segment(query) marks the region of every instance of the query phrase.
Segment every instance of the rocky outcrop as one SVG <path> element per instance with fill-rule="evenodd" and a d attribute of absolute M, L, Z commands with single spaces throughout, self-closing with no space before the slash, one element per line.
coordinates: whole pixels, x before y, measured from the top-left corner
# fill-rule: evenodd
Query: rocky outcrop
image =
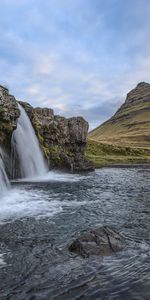
<path fill-rule="evenodd" d="M 74 117 L 67 119 L 67 118 L 55 115 L 52 109 L 44 108 L 33 108 L 30 104 L 23 102 L 19 102 L 23 106 L 30 118 L 34 128 L 37 135 L 42 149 L 48 162 L 50 168 L 68 169 L 72 171 L 84 171 L 93 170 L 93 164 L 85 158 L 84 154 L 86 147 L 86 142 L 88 131 L 88 123 L 81 117 Z"/>
<path fill-rule="evenodd" d="M 5 147 L 10 149 L 11 139 L 12 134 L 13 130 L 15 130 L 17 126 L 17 119 L 19 118 L 20 112 L 18 108 L 17 102 L 14 96 L 10 95 L 8 89 L 2 86 L 0 86 L 0 144 L 4 146 Z"/>
<path fill-rule="evenodd" d="M 125 103 L 127 104 L 132 103 L 145 102 L 150 101 L 150 84 L 145 82 L 140 82 L 136 87 L 136 88 L 130 91 L 127 95 L 127 97 Z"/>
<path fill-rule="evenodd" d="M 127 111 L 131 108 L 138 107 L 138 106 L 143 104 L 143 105 L 147 103 L 149 108 L 150 102 L 150 85 L 149 83 L 141 82 L 132 90 L 127 94 L 125 102 L 120 107 L 112 118 L 113 119 L 114 119 L 118 118 L 120 113 L 124 113 L 122 114 L 124 115 L 127 109 Z M 133 113 L 135 112 L 133 108 Z M 145 108 L 144 106 L 143 108 Z"/>
<path fill-rule="evenodd" d="M 88 231 L 82 234 L 81 235 L 78 239 L 74 240 L 69 247 L 69 251 L 77 254 L 84 258 L 86 258 L 92 255 L 104 256 L 108 256 L 113 254 L 124 249 L 125 243 L 123 237 L 119 234 L 113 230 L 107 227 L 102 227 L 100 228 Z"/>
<path fill-rule="evenodd" d="M 39 141 L 41 147 L 50 168 L 64 169 L 74 171 L 84 171 L 93 170 L 93 164 L 85 158 L 86 141 L 88 130 L 88 123 L 81 117 L 76 117 L 68 119 L 60 116 L 54 115 L 53 109 L 47 108 L 34 108 L 29 104 L 25 102 L 18 102 L 23 106 L 27 113 L 32 123 Z M 13 131 L 17 128 L 17 121 L 19 117 L 20 113 L 18 106 L 17 101 L 14 96 L 10 95 L 8 89 L 4 87 L 0 86 L 0 145 L 4 147 L 10 155 L 11 147 L 11 139 Z"/>

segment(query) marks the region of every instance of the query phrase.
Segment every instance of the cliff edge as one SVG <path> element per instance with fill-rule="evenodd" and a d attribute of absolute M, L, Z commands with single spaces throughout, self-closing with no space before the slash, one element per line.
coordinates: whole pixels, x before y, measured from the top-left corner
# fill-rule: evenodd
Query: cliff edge
<path fill-rule="evenodd" d="M 22 105 L 29 117 L 39 141 L 40 146 L 48 163 L 50 169 L 64 169 L 72 171 L 88 171 L 94 169 L 93 164 L 85 157 L 86 143 L 88 131 L 88 123 L 81 117 L 74 117 L 67 119 L 67 118 L 55 115 L 52 109 L 48 108 L 33 108 L 29 103 L 18 101 Z M 18 106 L 18 102 L 14 96 L 10 95 L 8 89 L 0 85 L 0 146 L 5 149 L 5 150 L 10 158 L 11 152 L 11 139 L 13 131 L 17 128 L 17 123 L 20 113 Z"/>

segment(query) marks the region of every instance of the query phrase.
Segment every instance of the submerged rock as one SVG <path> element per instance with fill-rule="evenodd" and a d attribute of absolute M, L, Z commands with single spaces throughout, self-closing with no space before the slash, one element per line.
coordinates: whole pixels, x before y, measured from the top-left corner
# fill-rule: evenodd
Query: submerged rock
<path fill-rule="evenodd" d="M 80 237 L 73 241 L 72 243 L 69 247 L 69 251 L 77 254 L 83 257 L 84 258 L 88 257 L 92 255 L 104 256 L 108 256 L 113 254 L 116 252 L 121 251 L 124 247 L 125 243 L 123 237 L 118 233 L 111 229 L 107 227 L 103 227 L 95 229 L 83 233 Z"/>

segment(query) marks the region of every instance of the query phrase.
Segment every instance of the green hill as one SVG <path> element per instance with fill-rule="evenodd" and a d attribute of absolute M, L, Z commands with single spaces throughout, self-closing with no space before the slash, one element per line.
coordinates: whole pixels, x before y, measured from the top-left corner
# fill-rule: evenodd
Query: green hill
<path fill-rule="evenodd" d="M 150 147 L 150 84 L 142 82 L 137 85 L 137 87 L 128 93 L 125 102 L 118 110 L 113 117 L 92 131 L 89 135 L 89 139 L 103 143 L 118 145 L 134 147 Z"/>
<path fill-rule="evenodd" d="M 87 153 L 87 157 L 91 159 L 94 163 L 96 167 L 110 164 L 143 163 L 150 163 L 150 84 L 143 82 L 138 84 L 136 88 L 129 92 L 124 103 L 110 119 L 89 133 L 88 140 Z"/>

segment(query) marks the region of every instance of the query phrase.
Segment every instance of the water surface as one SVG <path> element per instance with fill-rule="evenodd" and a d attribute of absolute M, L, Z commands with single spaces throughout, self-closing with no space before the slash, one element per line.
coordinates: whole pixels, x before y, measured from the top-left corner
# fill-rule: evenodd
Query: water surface
<path fill-rule="evenodd" d="M 122 299 L 150 299 L 150 182 L 150 168 L 144 167 L 130 169 L 118 168 L 107 168 L 85 175 L 75 175 L 51 173 L 43 177 L 40 182 L 36 179 L 32 182 L 14 182 L 12 191 L 0 200 L 0 299 L 24 300 L 43 299 Z M 68 244 L 84 230 L 103 225 L 111 226 L 125 236 L 127 243 L 126 247 L 123 251 L 112 256 L 103 258 L 95 257 L 84 259 L 68 252 Z"/>

